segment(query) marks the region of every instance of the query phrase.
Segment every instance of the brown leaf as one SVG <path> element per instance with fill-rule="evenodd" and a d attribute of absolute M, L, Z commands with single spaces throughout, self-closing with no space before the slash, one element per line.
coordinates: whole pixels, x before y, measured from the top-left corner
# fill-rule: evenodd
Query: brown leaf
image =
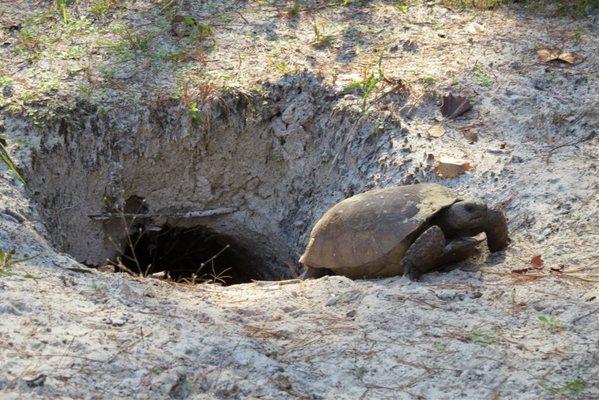
<path fill-rule="evenodd" d="M 570 64 L 574 64 L 579 58 L 578 57 L 575 53 L 571 52 L 561 53 L 558 59 L 561 61 L 562 61 L 566 62 Z"/>
<path fill-rule="evenodd" d="M 544 262 L 541 255 L 536 255 L 530 260 L 530 264 L 537 268 L 541 268 Z"/>
<path fill-rule="evenodd" d="M 532 270 L 534 268 L 529 267 L 525 267 L 523 268 L 515 269 L 511 271 L 512 273 L 519 274 L 523 274 Z"/>
<path fill-rule="evenodd" d="M 440 177 L 445 178 L 452 178 L 471 170 L 475 168 L 469 161 L 457 159 L 449 157 L 441 157 L 438 161 L 433 171 Z"/>
<path fill-rule="evenodd" d="M 540 49 L 536 51 L 538 55 L 543 62 L 548 62 L 552 61 L 557 60 L 560 54 L 561 54 L 561 50 L 555 49 Z"/>
<path fill-rule="evenodd" d="M 582 59 L 580 56 L 573 52 L 564 52 L 560 49 L 554 49 L 546 48 L 537 50 L 537 53 L 542 61 L 548 63 L 554 61 L 560 62 L 564 62 L 569 64 L 573 64 L 578 61 Z"/>
<path fill-rule="evenodd" d="M 455 118 L 463 114 L 472 109 L 472 105 L 470 103 L 467 98 L 459 96 L 454 96 L 451 93 L 443 97 L 443 102 L 441 106 L 441 112 L 444 117 L 451 119 Z"/>

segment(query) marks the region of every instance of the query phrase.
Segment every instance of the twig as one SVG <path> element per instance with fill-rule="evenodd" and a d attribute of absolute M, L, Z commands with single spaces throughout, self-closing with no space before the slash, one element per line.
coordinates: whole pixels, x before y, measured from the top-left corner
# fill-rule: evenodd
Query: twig
<path fill-rule="evenodd" d="M 237 10 L 234 10 L 234 13 L 238 14 L 241 18 L 246 24 L 249 24 L 249 21 L 244 17 L 242 13 Z"/>
<path fill-rule="evenodd" d="M 581 139 L 568 142 L 555 146 L 549 149 L 546 157 L 546 161 L 549 161 L 549 159 L 553 152 L 557 150 L 558 149 L 565 147 L 574 146 L 593 139 L 596 135 L 596 131 L 592 131 L 590 134 L 585 137 Z"/>
<path fill-rule="evenodd" d="M 580 320 L 587 317 L 592 315 L 598 312 L 599 312 L 599 308 L 596 308 L 596 309 L 588 313 L 578 317 L 572 320 L 571 323 L 574 324 L 578 322 Z"/>
<path fill-rule="evenodd" d="M 252 280 L 253 283 L 257 286 L 267 286 L 267 288 L 270 286 L 274 286 L 278 287 L 280 286 L 299 283 L 304 282 L 304 280 L 296 278 L 292 279 L 277 281 L 266 281 Z"/>
<path fill-rule="evenodd" d="M 172 218 L 179 218 L 186 219 L 206 217 L 215 216 L 233 213 L 238 210 L 235 208 L 217 208 L 215 209 L 201 210 L 182 213 L 167 214 L 155 213 L 105 213 L 89 214 L 88 217 L 93 220 L 102 221 L 125 217 L 126 218 L 139 218 L 141 219 L 163 217 Z"/>

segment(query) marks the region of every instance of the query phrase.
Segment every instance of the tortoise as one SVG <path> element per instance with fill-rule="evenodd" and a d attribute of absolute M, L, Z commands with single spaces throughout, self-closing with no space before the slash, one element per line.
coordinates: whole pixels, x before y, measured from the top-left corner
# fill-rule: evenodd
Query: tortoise
<path fill-rule="evenodd" d="M 449 188 L 436 184 L 423 183 L 411 185 L 392 187 L 368 191 L 343 200 L 328 210 L 312 229 L 306 249 L 299 261 L 306 269 L 302 278 L 315 278 L 332 273 L 353 278 L 380 278 L 404 274 L 414 281 L 423 274 L 448 264 L 463 260 L 475 253 L 478 244 L 484 240 L 480 234 L 484 232 L 490 252 L 502 251 L 509 243 L 506 218 L 501 211 L 489 209 L 482 200 L 475 198 L 464 198 Z"/>

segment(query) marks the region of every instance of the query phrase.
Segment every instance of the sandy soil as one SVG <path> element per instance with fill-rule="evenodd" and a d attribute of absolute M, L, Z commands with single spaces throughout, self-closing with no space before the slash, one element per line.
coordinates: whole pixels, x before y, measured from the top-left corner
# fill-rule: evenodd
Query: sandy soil
<path fill-rule="evenodd" d="M 389 149 L 410 148 L 403 153 L 391 150 L 381 157 L 367 184 L 378 186 L 415 181 L 441 181 L 463 193 L 481 196 L 506 210 L 513 243 L 504 253 L 491 256 L 484 252 L 450 272 L 428 274 L 418 283 L 400 277 L 375 281 L 351 281 L 340 276 L 311 281 L 260 282 L 226 287 L 211 285 L 188 286 L 89 269 L 53 249 L 33 196 L 6 170 L 0 180 L 0 249 L 16 248 L 17 258 L 36 256 L 11 268 L 9 276 L 0 276 L 0 398 L 279 399 L 525 399 L 599 399 L 598 219 L 597 136 L 599 118 L 597 17 L 558 17 L 506 7 L 488 12 L 458 11 L 439 6 L 414 5 L 404 14 L 388 2 L 346 6 L 314 7 L 302 11 L 297 19 L 285 16 L 290 6 L 255 4 L 228 6 L 208 3 L 185 10 L 199 20 L 214 15 L 214 48 L 202 62 L 191 60 L 183 68 L 204 73 L 187 75 L 192 93 L 208 76 L 216 87 L 227 81 L 236 90 L 256 90 L 260 80 L 275 81 L 298 68 L 308 68 L 339 91 L 379 64 L 392 83 L 378 85 L 365 104 L 357 93 L 344 95 L 339 104 L 358 112 L 367 104 L 370 118 L 401 123 L 402 133 L 388 136 Z M 147 63 L 145 54 L 123 62 L 115 73 L 101 75 L 100 66 L 118 56 L 99 47 L 92 58 L 55 57 L 60 46 L 69 47 L 71 38 L 45 45 L 38 58 L 26 61 L 27 53 L 12 54 L 13 35 L 5 28 L 2 38 L 12 43 L 1 52 L 4 61 L 14 56 L 13 63 L 2 65 L 2 75 L 11 77 L 2 101 L 2 116 L 21 111 L 24 122 L 67 103 L 81 87 L 97 82 L 92 92 L 82 92 L 108 107 L 126 92 L 142 94 L 126 101 L 138 101 L 153 90 L 171 94 L 182 84 L 172 65 Z M 452 121 L 442 118 L 438 107 L 440 95 L 450 91 L 470 97 L 474 110 Z M 441 180 L 433 171 L 434 162 L 444 155 L 469 160 L 475 169 L 454 179 Z M 7 132 L 10 153 L 25 171 L 35 144 L 17 140 L 23 132 L 17 129 Z M 558 47 L 581 56 L 574 65 L 541 62 L 534 50 L 543 47 Z M 157 4 L 143 2 L 115 13 L 114 21 L 130 21 L 146 27 L 144 10 Z M 315 46 L 314 23 L 336 36 L 334 43 L 321 49 Z M 149 49 L 173 45 L 157 31 Z M 437 138 L 426 137 L 431 126 L 441 124 L 446 134 Z M 79 38 L 83 44 L 102 33 L 100 28 Z M 89 71 L 66 72 L 77 63 L 90 65 Z M 39 89 L 41 82 L 61 82 L 50 90 Z M 409 90 L 394 92 L 399 78 Z M 12 8 L 2 18 L 19 18 Z"/>

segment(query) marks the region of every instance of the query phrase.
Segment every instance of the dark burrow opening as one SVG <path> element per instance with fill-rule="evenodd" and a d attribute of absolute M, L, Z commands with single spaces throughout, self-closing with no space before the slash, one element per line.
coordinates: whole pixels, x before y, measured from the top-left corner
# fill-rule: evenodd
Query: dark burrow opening
<path fill-rule="evenodd" d="M 207 282 L 228 285 L 244 283 L 264 279 L 260 272 L 261 268 L 260 261 L 248 247 L 244 246 L 232 237 L 224 234 L 220 234 L 202 226 L 185 228 L 165 226 L 160 228 L 146 229 L 141 228 L 135 233 L 128 237 L 121 259 L 122 265 L 119 269 L 138 275 L 148 276 L 154 274 L 176 282 L 199 283 Z"/>

